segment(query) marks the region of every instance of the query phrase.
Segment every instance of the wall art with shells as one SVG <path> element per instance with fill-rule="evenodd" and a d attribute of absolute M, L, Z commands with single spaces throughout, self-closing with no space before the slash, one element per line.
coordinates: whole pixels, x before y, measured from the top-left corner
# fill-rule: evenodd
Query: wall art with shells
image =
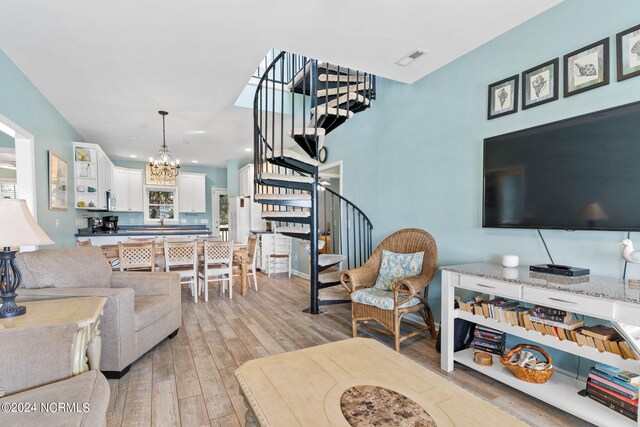
<path fill-rule="evenodd" d="M 616 38 L 617 42 L 617 80 L 619 81 L 640 75 L 640 25 L 638 25 L 617 34 Z"/>
<path fill-rule="evenodd" d="M 515 75 L 492 84 L 488 88 L 488 120 L 517 112 L 518 108 L 518 75 Z"/>
<path fill-rule="evenodd" d="M 609 37 L 572 52 L 564 56 L 564 97 L 570 96 L 605 85 L 609 84 Z"/>
<path fill-rule="evenodd" d="M 559 59 L 557 58 L 539 65 L 528 70 L 522 73 L 522 108 L 523 110 L 547 103 L 558 99 L 558 77 Z"/>

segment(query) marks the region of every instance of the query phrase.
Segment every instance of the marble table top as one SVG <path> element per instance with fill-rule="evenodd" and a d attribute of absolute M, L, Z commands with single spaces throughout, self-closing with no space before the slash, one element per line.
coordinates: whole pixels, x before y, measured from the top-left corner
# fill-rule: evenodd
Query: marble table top
<path fill-rule="evenodd" d="M 474 276 L 529 286 L 543 288 L 558 291 L 638 304 L 640 304 L 640 287 L 620 278 L 592 275 L 574 278 L 534 272 L 529 271 L 529 266 L 522 266 L 515 268 L 506 268 L 499 264 L 481 263 L 443 266 L 441 270 L 448 271 L 465 275 Z"/>

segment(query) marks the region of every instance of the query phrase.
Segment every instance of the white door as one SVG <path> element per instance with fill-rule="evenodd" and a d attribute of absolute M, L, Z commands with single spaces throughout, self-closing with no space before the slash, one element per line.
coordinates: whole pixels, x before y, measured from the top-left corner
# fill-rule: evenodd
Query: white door
<path fill-rule="evenodd" d="M 228 241 L 228 230 L 229 206 L 227 193 L 227 189 L 219 188 L 212 188 L 212 236 L 216 237 L 220 236 L 224 241 Z"/>

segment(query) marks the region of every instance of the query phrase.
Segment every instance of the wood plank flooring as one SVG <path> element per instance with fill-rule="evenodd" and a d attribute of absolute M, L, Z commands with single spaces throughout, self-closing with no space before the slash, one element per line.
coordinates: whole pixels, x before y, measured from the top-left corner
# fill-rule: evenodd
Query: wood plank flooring
<path fill-rule="evenodd" d="M 351 337 L 350 308 L 347 304 L 326 306 L 324 314 L 313 316 L 302 312 L 308 305 L 308 282 L 298 278 L 289 279 L 282 275 L 272 278 L 258 274 L 259 291 L 250 290 L 247 297 L 239 296 L 239 289 L 233 300 L 223 298 L 212 286 L 208 304 L 201 300 L 194 305 L 187 289 L 183 289 L 182 298 L 183 323 L 177 336 L 171 340 L 165 340 L 133 364 L 129 373 L 120 380 L 109 380 L 111 396 L 107 417 L 107 427 L 150 426 L 244 426 L 245 407 L 233 371 L 243 363 L 252 359 L 295 350 Z M 405 342 L 402 347 L 402 353 L 424 366 L 521 419 L 533 426 L 555 426 L 588 425 L 579 419 L 458 364 L 454 372 L 447 375 L 439 369 L 439 354 L 435 351 L 433 339 L 420 336 Z M 392 346 L 391 338 L 363 330 L 361 336 L 370 336 Z"/>

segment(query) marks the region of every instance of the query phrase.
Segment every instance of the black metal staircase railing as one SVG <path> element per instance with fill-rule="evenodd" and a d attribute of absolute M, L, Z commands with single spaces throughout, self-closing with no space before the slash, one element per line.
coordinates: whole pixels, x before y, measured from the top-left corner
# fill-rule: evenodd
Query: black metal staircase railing
<path fill-rule="evenodd" d="M 330 267 L 334 270 L 357 267 L 367 260 L 371 252 L 371 223 L 364 213 L 350 201 L 318 183 L 318 157 L 324 146 L 324 137 L 355 114 L 371 106 L 371 102 L 375 97 L 375 76 L 348 68 L 333 65 L 286 52 L 274 53 L 272 61 L 262 70 L 254 98 L 254 192 L 256 201 L 263 203 L 263 217 L 278 222 L 283 234 L 310 241 L 310 313 L 319 313 L 319 289 L 340 283 L 334 279 L 321 281 L 320 272 Z M 345 256 L 340 262 L 330 265 L 318 262 L 338 257 L 319 257 L 318 242 L 322 234 L 330 243 L 324 251 Z M 320 222 L 320 206 L 322 206 L 322 221 Z M 298 146 L 302 151 L 291 150 Z"/>

